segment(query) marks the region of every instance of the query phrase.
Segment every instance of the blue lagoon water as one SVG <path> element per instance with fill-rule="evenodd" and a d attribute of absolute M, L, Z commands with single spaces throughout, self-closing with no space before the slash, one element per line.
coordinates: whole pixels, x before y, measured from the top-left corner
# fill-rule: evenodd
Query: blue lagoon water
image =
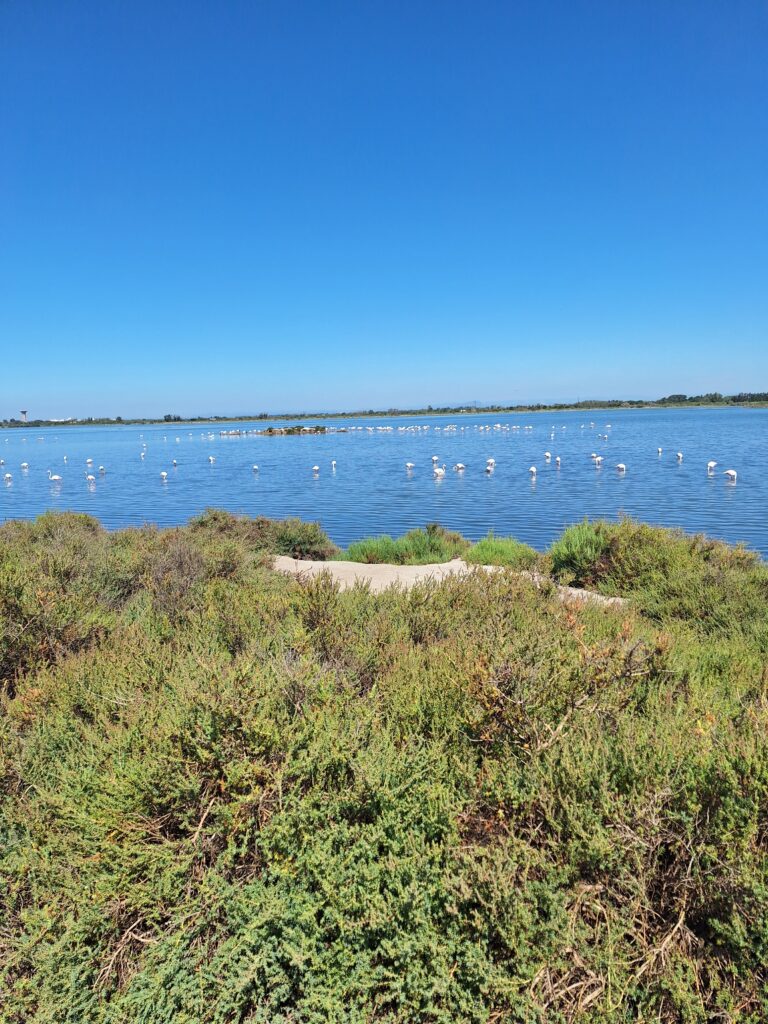
<path fill-rule="evenodd" d="M 110 529 L 149 523 L 165 526 L 184 523 L 209 506 L 240 513 L 317 520 L 341 546 L 368 535 L 403 532 L 434 520 L 475 540 L 492 530 L 544 549 L 566 526 L 585 517 L 626 516 L 746 544 L 768 558 L 768 410 L 726 409 L 652 409 L 506 415 L 323 420 L 333 433 L 307 436 L 220 436 L 220 429 L 263 429 L 269 423 L 91 427 L 7 430 L 0 433 L 0 520 L 33 517 L 48 509 L 88 512 Z M 433 477 L 431 456 L 447 466 L 445 478 Z M 722 474 L 727 468 L 738 471 L 737 483 L 729 483 Z M 61 484 L 48 481 L 47 469 L 63 477 Z M 492 474 L 484 472 L 488 457 L 497 460 Z M 592 452 L 605 456 L 600 469 L 590 457 Z M 707 475 L 707 461 L 718 461 L 714 474 Z M 457 461 L 467 465 L 463 474 L 451 470 Z M 616 463 L 626 463 L 626 474 L 616 472 Z M 85 478 L 86 469 L 97 478 L 92 485 Z"/>

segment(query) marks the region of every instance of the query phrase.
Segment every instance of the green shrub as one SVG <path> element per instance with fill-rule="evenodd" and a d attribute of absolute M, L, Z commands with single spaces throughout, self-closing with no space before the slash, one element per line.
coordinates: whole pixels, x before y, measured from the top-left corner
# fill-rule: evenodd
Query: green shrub
<path fill-rule="evenodd" d="M 367 563 L 404 564 L 429 564 L 443 562 L 462 557 L 469 548 L 469 543 L 459 533 L 447 530 L 438 524 L 430 523 L 423 529 L 415 529 L 396 539 L 387 535 L 362 540 L 353 544 L 337 557 L 348 560 Z"/>
<path fill-rule="evenodd" d="M 466 561 L 479 565 L 487 565 L 502 566 L 525 571 L 532 571 L 541 567 L 542 557 L 535 549 L 511 537 L 496 537 L 492 532 L 485 537 L 471 546 L 465 556 Z"/>
<path fill-rule="evenodd" d="M 601 570 L 601 561 L 608 548 L 607 524 L 601 521 L 591 522 L 585 520 L 566 529 L 559 539 L 552 544 L 549 550 L 553 572 L 562 582 L 571 583 L 577 586 L 589 586 L 595 582 Z"/>

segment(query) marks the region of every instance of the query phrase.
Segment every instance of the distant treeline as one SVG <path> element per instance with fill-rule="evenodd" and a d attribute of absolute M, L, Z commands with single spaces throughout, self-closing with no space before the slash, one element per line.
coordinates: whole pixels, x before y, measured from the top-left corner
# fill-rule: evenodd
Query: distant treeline
<path fill-rule="evenodd" d="M 632 399 L 590 399 L 567 403 L 541 403 L 508 405 L 500 404 L 434 407 L 430 405 L 416 409 L 374 409 L 340 412 L 264 413 L 237 416 L 202 416 L 184 417 L 174 413 L 155 418 L 89 417 L 62 421 L 41 419 L 23 421 L 13 418 L 0 420 L 0 428 L 24 428 L 63 427 L 85 425 L 150 425 L 168 423 L 180 424 L 236 422 L 259 420 L 302 420 L 307 419 L 388 416 L 487 414 L 522 412 L 562 411 L 599 409 L 704 406 L 768 405 L 768 392 L 743 392 L 728 396 L 717 392 L 700 395 L 673 394 L 654 400 Z"/>

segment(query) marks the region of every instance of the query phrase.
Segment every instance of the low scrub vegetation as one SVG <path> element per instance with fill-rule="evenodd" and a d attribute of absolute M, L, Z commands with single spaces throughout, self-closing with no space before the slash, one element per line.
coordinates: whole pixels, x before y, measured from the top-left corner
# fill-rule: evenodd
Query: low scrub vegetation
<path fill-rule="evenodd" d="M 364 586 L 342 592 L 326 576 L 299 582 L 267 567 L 275 549 L 333 554 L 331 543 L 316 529 L 209 513 L 182 529 L 105 532 L 89 517 L 52 515 L 0 527 L 0 1020 L 9 1024 L 169 1024 L 413 1022 L 762 1022 L 768 1018 L 768 706 L 766 567 L 745 551 L 631 523 L 580 525 L 549 553 L 557 576 L 632 598 L 624 609 L 567 605 L 514 571 L 466 576 L 373 596 Z M 459 544 L 433 529 L 431 543 Z"/>

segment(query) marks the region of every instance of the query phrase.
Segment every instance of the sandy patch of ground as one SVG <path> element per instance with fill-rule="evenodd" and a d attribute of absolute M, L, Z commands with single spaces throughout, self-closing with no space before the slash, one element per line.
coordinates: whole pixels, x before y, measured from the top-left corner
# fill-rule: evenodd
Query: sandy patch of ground
<path fill-rule="evenodd" d="M 373 593 L 378 593 L 395 584 L 406 588 L 428 580 L 440 581 L 451 575 L 461 575 L 480 569 L 487 572 L 499 572 L 499 567 L 470 565 L 461 559 L 455 559 L 448 562 L 423 565 L 367 564 L 347 561 L 316 561 L 295 559 L 289 556 L 275 556 L 274 567 L 277 571 L 300 578 L 307 578 L 326 572 L 345 589 L 352 587 L 358 582 L 367 583 Z M 564 601 L 583 603 L 587 602 L 619 607 L 625 603 L 624 598 L 608 597 L 593 592 L 571 587 L 557 586 L 558 593 Z M 532 573 L 520 573 L 539 585 L 547 583 L 546 578 Z"/>

